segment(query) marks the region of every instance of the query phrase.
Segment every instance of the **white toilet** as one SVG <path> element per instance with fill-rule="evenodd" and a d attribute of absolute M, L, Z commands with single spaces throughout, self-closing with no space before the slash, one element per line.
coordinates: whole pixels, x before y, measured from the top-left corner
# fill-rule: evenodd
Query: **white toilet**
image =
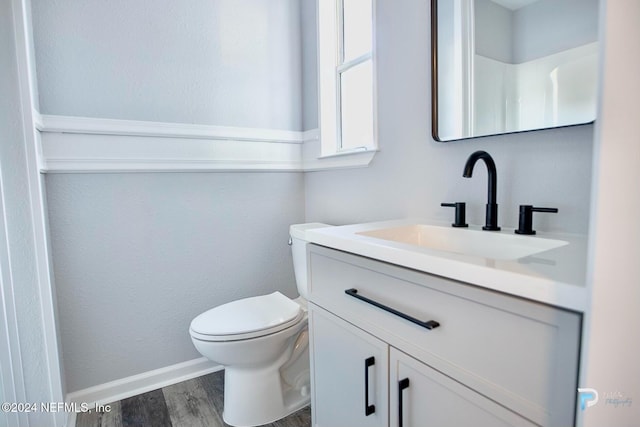
<path fill-rule="evenodd" d="M 307 316 L 307 291 L 306 245 L 305 230 L 328 226 L 318 223 L 292 225 L 289 229 L 295 276 L 300 297 L 293 301 L 279 292 L 233 301 L 202 313 L 191 322 L 189 332 L 196 349 L 205 357 L 225 367 L 224 406 L 223 418 L 226 423 L 235 426 L 254 426 L 270 423 L 286 416 L 307 405 L 310 400 Z"/>

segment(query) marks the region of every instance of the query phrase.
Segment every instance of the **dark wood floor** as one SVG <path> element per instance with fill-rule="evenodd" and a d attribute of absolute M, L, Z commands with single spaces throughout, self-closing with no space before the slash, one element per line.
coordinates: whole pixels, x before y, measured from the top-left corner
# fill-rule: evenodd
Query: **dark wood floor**
<path fill-rule="evenodd" d="M 224 371 L 215 373 L 166 387 L 116 402 L 110 404 L 111 411 L 102 413 L 93 411 L 78 414 L 76 427 L 222 427 L 229 426 L 222 421 L 224 377 Z M 307 407 L 283 419 L 268 425 L 270 427 L 311 427 L 311 410 Z"/>

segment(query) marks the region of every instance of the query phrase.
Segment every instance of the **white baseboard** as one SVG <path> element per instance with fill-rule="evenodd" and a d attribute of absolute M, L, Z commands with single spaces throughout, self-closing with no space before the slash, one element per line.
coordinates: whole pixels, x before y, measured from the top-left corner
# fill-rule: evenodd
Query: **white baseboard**
<path fill-rule="evenodd" d="M 204 375 L 221 370 L 223 366 L 217 365 L 202 356 L 201 358 L 196 359 L 135 375 L 73 392 L 66 395 L 66 402 L 79 404 L 86 403 L 91 408 L 95 408 L 96 404 L 105 404 L 120 400 Z M 75 425 L 75 420 L 70 419 L 68 425 Z"/>

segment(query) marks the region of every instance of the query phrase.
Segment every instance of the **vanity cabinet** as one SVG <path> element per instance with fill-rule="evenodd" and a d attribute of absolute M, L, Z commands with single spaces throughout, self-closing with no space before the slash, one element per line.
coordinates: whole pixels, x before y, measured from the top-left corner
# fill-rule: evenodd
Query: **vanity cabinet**
<path fill-rule="evenodd" d="M 388 413 L 387 409 L 388 395 L 387 379 L 388 375 L 388 345 L 384 342 L 321 309 L 311 308 L 310 313 L 310 322 L 314 331 L 311 343 L 311 352 L 314 356 L 314 371 L 312 387 L 314 391 L 312 408 L 315 409 L 315 426 L 383 427 L 388 425 Z"/>
<path fill-rule="evenodd" d="M 556 308 L 448 279 L 316 245 L 309 245 L 310 316 L 313 418 L 315 426 L 400 426 L 399 406 L 403 408 L 403 427 L 428 425 L 447 426 L 575 426 L 576 395 L 581 317 L 578 313 Z M 364 407 L 366 401 L 375 402 L 375 413 L 367 416 Z M 375 367 L 365 368 L 365 359 L 375 356 Z M 408 387 L 401 387 L 403 379 L 408 379 Z"/>
<path fill-rule="evenodd" d="M 390 356 L 390 370 L 389 383 L 391 396 L 390 403 L 390 427 L 446 426 L 455 427 L 471 426 L 502 427 L 514 426 L 535 427 L 535 424 L 483 396 L 423 363 L 391 347 Z"/>

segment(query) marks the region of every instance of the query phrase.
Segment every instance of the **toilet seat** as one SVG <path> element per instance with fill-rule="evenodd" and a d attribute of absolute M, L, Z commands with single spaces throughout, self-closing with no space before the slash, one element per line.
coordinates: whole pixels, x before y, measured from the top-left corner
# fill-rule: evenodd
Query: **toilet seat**
<path fill-rule="evenodd" d="M 304 317 L 304 311 L 300 305 L 279 292 L 275 292 L 271 294 L 237 300 L 218 306 L 199 315 L 191 322 L 190 333 L 193 338 L 204 341 L 233 341 L 250 339 L 272 334 L 280 331 L 299 323 Z"/>

